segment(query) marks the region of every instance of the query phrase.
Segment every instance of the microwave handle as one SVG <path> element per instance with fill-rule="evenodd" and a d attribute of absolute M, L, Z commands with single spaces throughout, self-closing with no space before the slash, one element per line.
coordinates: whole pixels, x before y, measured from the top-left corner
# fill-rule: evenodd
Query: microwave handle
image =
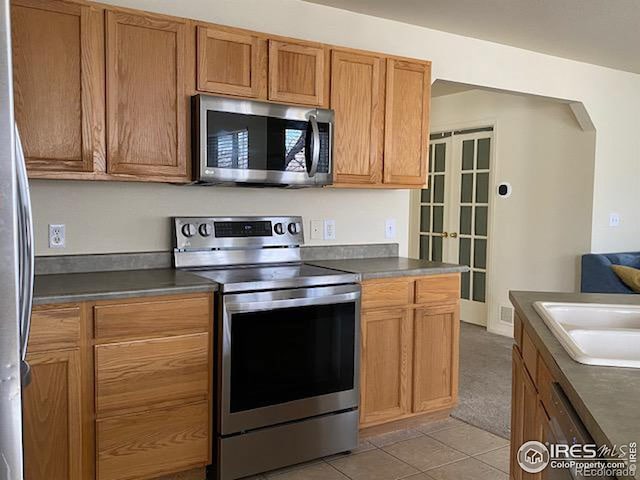
<path fill-rule="evenodd" d="M 308 177 L 314 177 L 317 172 L 318 165 L 320 153 L 320 140 L 319 129 L 316 115 L 312 113 L 309 117 L 309 122 L 311 126 L 312 132 L 313 145 L 311 153 L 311 159 L 312 159 L 310 168 L 308 168 Z"/>

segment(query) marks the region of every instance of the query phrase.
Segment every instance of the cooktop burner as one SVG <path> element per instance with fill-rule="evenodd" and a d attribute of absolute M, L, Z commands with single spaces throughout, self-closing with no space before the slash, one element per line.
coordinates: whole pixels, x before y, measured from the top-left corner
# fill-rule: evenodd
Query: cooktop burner
<path fill-rule="evenodd" d="M 355 283 L 359 281 L 358 275 L 301 263 L 297 264 L 249 266 L 215 269 L 188 269 L 192 273 L 219 283 L 221 292 L 234 292 L 304 287 Z"/>

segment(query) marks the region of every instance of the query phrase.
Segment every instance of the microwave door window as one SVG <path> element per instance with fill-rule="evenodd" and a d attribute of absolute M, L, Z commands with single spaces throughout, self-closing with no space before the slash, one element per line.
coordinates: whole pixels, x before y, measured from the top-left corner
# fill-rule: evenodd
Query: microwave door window
<path fill-rule="evenodd" d="M 232 169 L 256 169 L 261 170 L 265 168 L 267 151 L 266 126 L 267 118 L 259 116 L 212 111 L 207 111 L 207 166 L 211 168 Z"/>
<path fill-rule="evenodd" d="M 207 114 L 207 167 L 212 168 L 248 170 L 263 170 L 306 174 L 309 149 L 314 147 L 310 141 L 309 122 L 245 114 L 222 112 L 210 110 Z M 320 137 L 318 173 L 329 173 L 329 123 L 318 123 Z"/>

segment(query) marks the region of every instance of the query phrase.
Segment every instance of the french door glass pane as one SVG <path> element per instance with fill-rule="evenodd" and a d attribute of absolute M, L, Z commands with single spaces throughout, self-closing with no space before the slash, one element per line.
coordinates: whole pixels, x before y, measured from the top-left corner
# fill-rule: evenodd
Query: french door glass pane
<path fill-rule="evenodd" d="M 430 220 L 431 216 L 430 213 L 431 207 L 427 205 L 421 207 L 421 218 L 420 231 L 423 232 L 430 232 Z"/>
<path fill-rule="evenodd" d="M 476 178 L 476 203 L 488 203 L 489 187 L 489 173 L 477 173 Z"/>
<path fill-rule="evenodd" d="M 473 300 L 479 302 L 485 302 L 485 272 L 473 271 Z"/>
<path fill-rule="evenodd" d="M 432 261 L 442 261 L 443 245 L 443 238 L 435 235 L 432 239 Z"/>
<path fill-rule="evenodd" d="M 474 140 L 463 140 L 462 157 L 462 170 L 472 170 L 474 167 L 474 163 L 473 159 L 474 153 Z"/>
<path fill-rule="evenodd" d="M 459 243 L 459 263 L 464 265 L 471 266 L 471 239 L 469 238 L 461 237 Z"/>
<path fill-rule="evenodd" d="M 460 206 L 460 234 L 469 235 L 471 234 L 472 222 L 472 206 Z"/>
<path fill-rule="evenodd" d="M 433 183 L 434 197 L 433 199 L 434 203 L 444 203 L 445 177 L 444 175 L 434 175 L 433 179 Z"/>
<path fill-rule="evenodd" d="M 470 273 L 468 272 L 463 272 L 461 276 L 461 298 L 469 300 L 470 298 Z"/>
<path fill-rule="evenodd" d="M 432 232 L 443 233 L 443 206 L 434 206 L 433 209 L 433 227 Z"/>
<path fill-rule="evenodd" d="M 486 253 L 487 241 L 484 239 L 474 239 L 474 268 L 486 269 Z"/>
<path fill-rule="evenodd" d="M 441 143 L 435 145 L 435 159 L 434 172 L 440 172 L 445 173 L 445 162 L 446 144 Z"/>
<path fill-rule="evenodd" d="M 478 139 L 477 146 L 478 151 L 477 156 L 477 169 L 481 170 L 490 168 L 490 138 Z"/>
<path fill-rule="evenodd" d="M 463 174 L 461 184 L 461 199 L 460 199 L 462 203 L 471 203 L 473 200 L 473 173 Z"/>
<path fill-rule="evenodd" d="M 486 236 L 487 234 L 487 227 L 488 219 L 487 217 L 488 207 L 484 206 L 475 206 L 475 235 Z"/>
<path fill-rule="evenodd" d="M 429 247 L 430 239 L 429 235 L 420 235 L 420 258 L 428 260 L 430 256 L 429 253 Z"/>

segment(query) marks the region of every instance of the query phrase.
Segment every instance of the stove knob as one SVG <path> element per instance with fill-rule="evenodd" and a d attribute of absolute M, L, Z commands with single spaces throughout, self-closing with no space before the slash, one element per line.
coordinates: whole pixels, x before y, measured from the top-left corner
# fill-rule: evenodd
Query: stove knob
<path fill-rule="evenodd" d="M 289 233 L 293 235 L 299 234 L 301 231 L 301 227 L 300 223 L 296 222 L 294 223 L 289 223 L 288 228 Z"/>
<path fill-rule="evenodd" d="M 276 223 L 274 226 L 274 231 L 279 235 L 281 235 L 285 233 L 284 226 L 282 223 Z"/>
<path fill-rule="evenodd" d="M 206 237 L 212 236 L 211 235 L 213 231 L 212 225 L 208 223 L 202 223 L 204 224 L 200 224 L 198 229 L 201 236 Z"/>
<path fill-rule="evenodd" d="M 190 223 L 189 223 L 182 225 L 182 232 L 184 236 L 189 238 L 194 236 L 197 232 L 195 225 Z"/>

